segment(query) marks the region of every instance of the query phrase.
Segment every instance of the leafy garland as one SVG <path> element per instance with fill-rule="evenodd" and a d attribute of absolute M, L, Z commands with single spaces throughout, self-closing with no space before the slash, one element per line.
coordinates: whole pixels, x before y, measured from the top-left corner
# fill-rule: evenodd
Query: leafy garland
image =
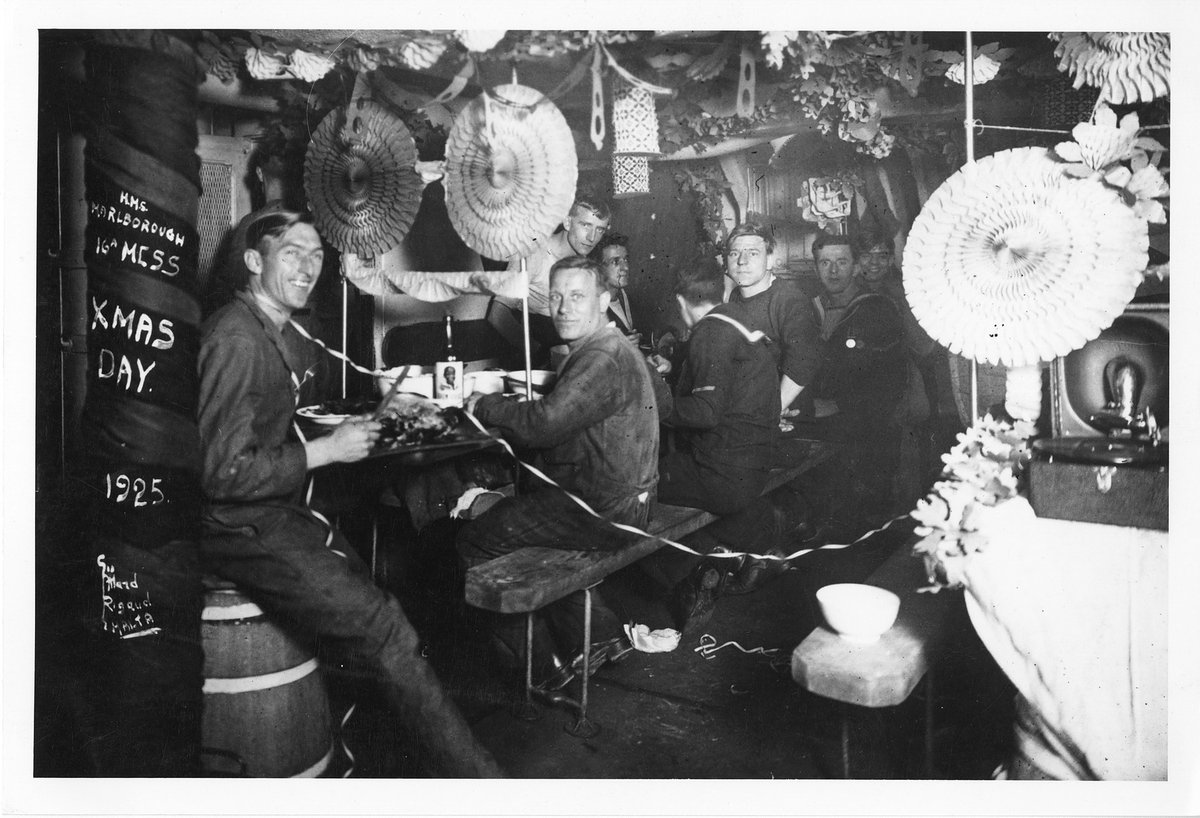
<path fill-rule="evenodd" d="M 697 214 L 710 240 L 718 247 L 723 246 L 726 238 L 726 230 L 723 217 L 724 198 L 731 185 L 720 166 L 712 161 L 704 163 L 693 163 L 674 172 L 674 178 L 682 194 L 690 194 L 694 199 Z"/>
<path fill-rule="evenodd" d="M 1034 423 L 1027 421 L 1009 422 L 995 419 L 989 414 L 958 435 L 958 444 L 942 457 L 945 466 L 940 480 L 935 482 L 927 498 L 919 501 L 910 515 L 919 523 L 914 532 L 923 538 L 912 548 L 914 555 L 923 557 L 931 586 L 921 590 L 934 591 L 962 586 L 963 558 L 984 548 L 987 542 L 982 530 L 998 515 L 1003 504 L 1018 495 L 1019 480 L 1031 457 L 1029 442 L 1035 431 Z"/>

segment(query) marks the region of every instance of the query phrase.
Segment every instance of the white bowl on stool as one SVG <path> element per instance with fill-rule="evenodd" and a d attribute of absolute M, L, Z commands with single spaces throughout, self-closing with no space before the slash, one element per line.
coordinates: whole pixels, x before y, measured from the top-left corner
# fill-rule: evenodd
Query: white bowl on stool
<path fill-rule="evenodd" d="M 855 583 L 839 583 L 825 586 L 817 590 L 816 597 L 828 625 L 845 640 L 857 644 L 870 644 L 876 642 L 882 634 L 891 628 L 898 614 L 900 599 L 895 593 L 875 586 Z"/>

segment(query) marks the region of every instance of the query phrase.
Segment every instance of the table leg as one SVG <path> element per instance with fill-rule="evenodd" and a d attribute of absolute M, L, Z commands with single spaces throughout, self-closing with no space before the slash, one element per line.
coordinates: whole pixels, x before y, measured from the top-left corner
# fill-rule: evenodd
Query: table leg
<path fill-rule="evenodd" d="M 843 703 L 840 705 L 841 737 L 841 744 L 843 775 L 843 779 L 850 779 L 849 728 L 849 705 Z"/>
<path fill-rule="evenodd" d="M 934 670 L 931 665 L 926 672 L 925 681 L 925 771 L 927 778 L 934 779 L 934 732 L 933 728 L 934 706 L 934 689 L 933 680 Z"/>
<path fill-rule="evenodd" d="M 514 716 L 526 721 L 534 721 L 540 716 L 532 700 L 533 689 L 532 674 L 534 613 L 529 611 L 526 615 L 525 650 L 525 680 L 524 699 L 518 706 L 514 707 Z"/>
<path fill-rule="evenodd" d="M 568 733 L 581 738 L 589 738 L 599 733 L 599 728 L 587 718 L 588 693 L 590 670 L 591 620 L 592 587 L 584 588 L 584 623 L 581 690 L 578 719 L 574 724 L 566 728 Z"/>

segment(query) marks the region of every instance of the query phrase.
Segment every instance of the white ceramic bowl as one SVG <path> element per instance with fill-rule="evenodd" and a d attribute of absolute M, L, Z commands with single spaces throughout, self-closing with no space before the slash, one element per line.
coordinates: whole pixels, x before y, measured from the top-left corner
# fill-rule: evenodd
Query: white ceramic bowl
<path fill-rule="evenodd" d="M 539 396 L 547 394 L 552 390 L 557 378 L 556 372 L 549 370 L 531 370 L 533 393 Z M 505 390 L 524 396 L 526 391 L 525 370 L 514 370 L 507 373 L 505 377 Z"/>
<path fill-rule="evenodd" d="M 477 392 L 488 394 L 502 393 L 504 390 L 506 373 L 502 370 L 483 370 L 474 372 L 467 372 L 464 377 L 466 394 Z"/>
<path fill-rule="evenodd" d="M 376 384 L 381 397 L 386 396 L 390 390 L 395 379 L 403 374 L 404 378 L 400 386 L 399 391 L 416 394 L 429 398 L 434 397 L 434 376 L 428 368 L 413 365 L 396 367 L 386 370 L 380 375 L 376 377 Z"/>
<path fill-rule="evenodd" d="M 829 626 L 843 638 L 853 643 L 866 644 L 873 643 L 894 624 L 901 600 L 895 593 L 875 586 L 853 583 L 840 583 L 821 587 L 816 593 L 821 610 Z"/>

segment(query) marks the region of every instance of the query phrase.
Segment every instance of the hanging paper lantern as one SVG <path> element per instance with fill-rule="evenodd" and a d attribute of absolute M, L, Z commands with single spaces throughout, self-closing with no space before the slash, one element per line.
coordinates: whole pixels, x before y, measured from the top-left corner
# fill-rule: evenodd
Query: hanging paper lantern
<path fill-rule="evenodd" d="M 614 154 L 612 165 L 614 198 L 626 198 L 650 193 L 648 158 L 644 155 Z"/>
<path fill-rule="evenodd" d="M 1115 191 L 1096 178 L 1073 179 L 1045 148 L 1021 148 L 999 152 L 961 169 L 934 192 L 913 224 L 903 256 L 904 290 L 916 318 L 929 335 L 954 352 L 983 363 L 1022 366 L 1064 355 L 1094 338 L 1120 314 L 1136 290 L 1147 263 L 1147 226 Z"/>
<path fill-rule="evenodd" d="M 1068 71 L 1074 75 L 1074 88 L 1079 89 L 1084 84 L 1100 88 L 1100 99 L 1120 104 L 1147 102 L 1170 94 L 1170 35 L 1165 33 L 1141 32 L 1053 32 L 1048 36 L 1059 43 L 1054 53 L 1059 59 L 1058 71 Z"/>
<path fill-rule="evenodd" d="M 561 111 L 537 89 L 512 84 L 499 86 L 475 99 L 458 115 L 447 139 L 445 176 L 446 202 L 451 222 L 466 245 L 487 258 L 505 260 L 527 254 L 564 220 L 574 199 L 578 170 L 574 139 Z"/>
<path fill-rule="evenodd" d="M 659 155 L 660 151 L 658 135 L 658 124 L 653 97 L 647 90 L 620 82 L 614 93 L 612 116 L 614 134 L 613 154 Z"/>

